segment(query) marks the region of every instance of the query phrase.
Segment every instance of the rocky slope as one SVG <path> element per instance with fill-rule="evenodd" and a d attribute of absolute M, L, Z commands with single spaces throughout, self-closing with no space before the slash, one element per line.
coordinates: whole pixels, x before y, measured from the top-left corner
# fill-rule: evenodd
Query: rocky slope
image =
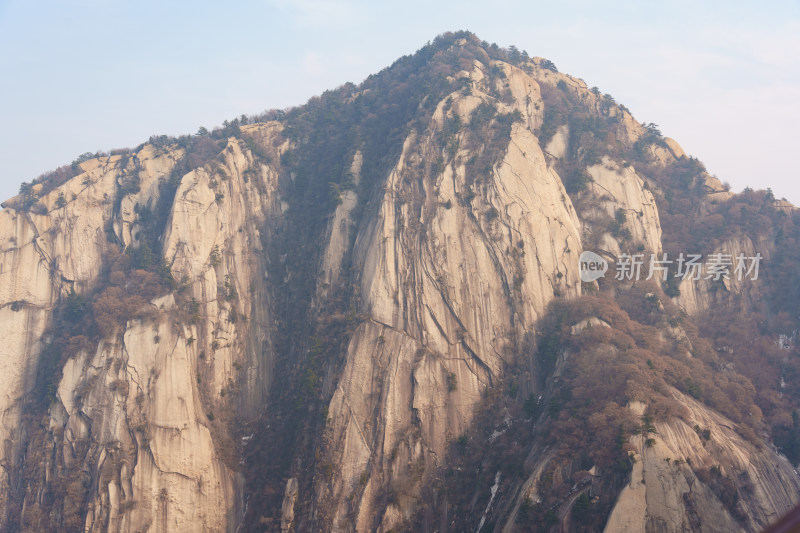
<path fill-rule="evenodd" d="M 624 108 L 543 60 L 482 43 L 469 33 L 444 36 L 359 86 L 347 85 L 288 113 L 276 112 L 193 138 L 156 139 L 123 154 L 93 158 L 75 165 L 69 179 L 45 180 L 5 203 L 0 215 L 0 322 L 3 334 L 0 409 L 2 527 L 7 530 L 162 531 L 266 531 L 545 530 L 560 523 L 569 530 L 601 524 L 607 531 L 758 530 L 800 500 L 800 476 L 753 422 L 731 420 L 668 382 L 660 393 L 681 405 L 639 434 L 625 434 L 624 476 L 600 460 L 579 469 L 568 458 L 580 445 L 553 446 L 539 430 L 557 415 L 541 408 L 519 415 L 522 403 L 549 401 L 572 371 L 569 350 L 558 348 L 554 365 L 542 361 L 541 323 L 552 316 L 552 302 L 572 301 L 587 292 L 612 300 L 628 289 L 609 280 L 581 284 L 577 260 L 582 250 L 664 252 L 674 205 L 674 178 L 689 160 L 675 142 L 636 122 Z M 696 318 L 718 303 L 755 311 L 767 287 L 702 280 L 682 283 L 671 303 Z M 699 168 L 693 174 L 689 216 L 708 216 L 732 197 Z M 771 254 L 775 242 L 765 232 L 731 234 L 711 247 L 724 253 Z M 692 359 L 696 347 L 680 326 L 652 323 L 663 339 L 660 356 L 677 351 Z M 477 456 L 478 483 L 453 489 L 446 477 L 459 478 L 458 445 Z M 494 471 L 492 453 L 513 434 L 518 469 Z M 649 416 L 647 395 L 612 398 L 635 418 Z M 576 336 L 612 327 L 595 317 L 569 326 Z M 580 477 L 569 494 L 546 491 Z M 590 515 L 575 514 L 574 507 L 586 494 Z"/>
<path fill-rule="evenodd" d="M 154 527 L 172 531 L 196 526 L 214 532 L 234 526 L 241 503 L 241 482 L 228 429 L 213 420 L 214 408 L 240 410 L 253 416 L 263 403 L 270 357 L 270 311 L 265 287 L 254 283 L 263 279 L 264 259 L 259 248 L 266 219 L 280 213 L 274 172 L 254 160 L 233 138 L 211 164 L 182 175 L 173 199 L 163 240 L 174 278 L 181 280 L 179 301 L 170 293 L 148 302 L 117 330 L 67 359 L 44 427 L 47 433 L 35 441 L 23 422 L 40 423 L 25 406 L 25 395 L 36 394 L 36 354 L 48 340 L 47 326 L 59 301 L 70 291 L 89 294 L 103 279 L 104 256 L 115 241 L 129 248 L 144 225 L 134 206 L 156 206 L 160 183 L 169 178 L 182 151 L 146 145 L 123 162 L 119 156 L 92 160 L 81 165 L 82 173 L 38 200 L 48 211 L 41 215 L 5 208 L 3 264 L 4 327 L 7 342 L 4 362 L 6 383 L 3 410 L 4 462 L 40 461 L 44 478 L 82 472 L 92 475 L 92 487 L 81 513 L 89 530 L 136 531 Z M 7 511 L 15 509 L 9 498 L 19 498 L 20 480 L 8 477 L 3 492 Z M 134 172 L 140 191 L 123 196 L 115 208 L 122 180 Z M 23 516 L 38 505 L 45 505 L 45 494 L 25 493 Z M 271 136 L 278 126 L 253 126 L 253 135 Z M 221 400 L 219 394 L 235 382 L 235 398 Z M 230 319 L 234 312 L 253 319 L 245 323 Z M 55 202 L 59 196 L 71 198 L 58 208 Z M 187 321 L 186 304 L 195 304 Z"/>
<path fill-rule="evenodd" d="M 771 450 L 759 450 L 736 433 L 731 422 L 687 397 L 676 393 L 678 400 L 688 408 L 688 419 L 655 424 L 656 443 L 646 445 L 647 436 L 641 435 L 632 438 L 634 463 L 630 481 L 622 491 L 604 531 L 674 531 L 699 529 L 705 531 L 762 530 L 780 517 L 780 509 L 791 507 L 800 498 L 794 467 L 784 458 L 775 458 Z M 708 475 L 698 477 L 697 471 L 703 472 L 714 468 L 715 476 L 734 476 L 749 492 L 748 498 L 742 499 L 743 515 L 737 520 L 713 489 Z M 695 430 L 695 426 L 708 430 L 710 437 L 706 439 Z M 643 411 L 644 406 L 632 406 Z"/>

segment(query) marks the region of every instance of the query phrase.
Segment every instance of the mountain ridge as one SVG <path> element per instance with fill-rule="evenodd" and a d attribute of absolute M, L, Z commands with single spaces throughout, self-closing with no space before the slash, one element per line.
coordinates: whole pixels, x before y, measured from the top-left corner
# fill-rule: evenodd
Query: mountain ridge
<path fill-rule="evenodd" d="M 3 461 L 10 466 L 0 492 L 6 529 L 173 530 L 194 526 L 214 530 L 446 530 L 545 531 L 559 523 L 569 530 L 761 529 L 799 500 L 800 481 L 791 464 L 770 447 L 776 438 L 797 462 L 796 399 L 774 379 L 794 376 L 796 304 L 783 288 L 798 275 L 789 243 L 798 237 L 796 212 L 762 191 L 733 195 L 653 125 L 641 125 L 621 106 L 540 59 L 460 33 L 445 35 L 356 86 L 348 84 L 290 110 L 229 122 L 221 130 L 175 139 L 156 137 L 135 151 L 81 161 L 32 185 L 4 204 L 0 280 L 7 345 L 1 358 L 11 367 L 2 408 Z M 679 284 L 580 282 L 577 259 L 582 249 L 614 251 L 762 253 L 779 268 L 765 271 L 765 281 L 748 285 L 686 280 Z M 719 316 L 732 317 L 743 332 L 755 332 L 727 352 L 720 340 L 730 333 Z M 592 389 L 592 376 L 605 366 L 618 371 Z M 790 348 L 766 347 L 781 334 Z"/>

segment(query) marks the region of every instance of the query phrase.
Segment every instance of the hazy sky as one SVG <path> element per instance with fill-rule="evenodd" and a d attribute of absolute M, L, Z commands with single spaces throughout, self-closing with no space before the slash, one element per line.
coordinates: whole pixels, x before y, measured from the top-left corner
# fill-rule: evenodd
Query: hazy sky
<path fill-rule="evenodd" d="M 629 107 L 637 120 L 656 123 L 690 153 L 705 162 L 709 171 L 739 190 L 746 186 L 768 188 L 800 205 L 800 178 L 797 161 L 800 120 L 800 0 L 761 2 L 647 2 L 533 1 L 371 2 L 352 0 L 264 0 L 231 4 L 216 1 L 0 0 L 0 198 L 16 195 L 20 183 L 70 161 L 83 152 L 136 146 L 153 134 L 178 135 L 221 124 L 224 119 L 303 103 L 311 96 L 348 81 L 358 82 L 447 30 L 469 29 L 485 40 L 551 59 L 563 71 L 579 77 Z"/>

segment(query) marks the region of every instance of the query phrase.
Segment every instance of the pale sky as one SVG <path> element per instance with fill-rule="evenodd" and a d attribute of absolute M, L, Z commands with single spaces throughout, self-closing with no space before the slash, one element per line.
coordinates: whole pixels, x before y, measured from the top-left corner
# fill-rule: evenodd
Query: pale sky
<path fill-rule="evenodd" d="M 399 56 L 412 53 L 442 32 L 467 29 L 485 40 L 526 50 L 530 55 L 547 57 L 562 71 L 579 77 L 628 107 L 639 121 L 657 123 L 661 130 L 706 164 L 709 171 L 739 190 L 745 187 L 766 188 L 800 205 L 800 172 L 796 163 L 800 122 L 800 0 L 760 2 L 663 1 L 659 2 L 521 1 L 370 2 L 357 0 L 261 0 L 252 2 L 79 0 L 0 0 L 0 198 L 16 195 L 20 183 L 75 159 L 80 153 L 139 145 L 154 134 L 181 135 L 220 125 L 225 119 L 303 103 L 310 97 L 348 81 L 357 82 L 391 64 Z"/>

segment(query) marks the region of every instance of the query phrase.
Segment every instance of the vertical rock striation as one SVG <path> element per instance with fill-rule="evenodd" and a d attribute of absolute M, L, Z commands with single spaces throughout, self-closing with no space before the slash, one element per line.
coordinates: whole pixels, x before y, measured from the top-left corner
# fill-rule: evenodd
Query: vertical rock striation
<path fill-rule="evenodd" d="M 70 528 L 94 532 L 271 530 L 396 531 L 416 528 L 446 530 L 457 518 L 511 532 L 561 460 L 535 430 L 526 437 L 524 468 L 510 476 L 491 471 L 492 488 L 464 487 L 470 511 L 424 500 L 441 487 L 456 442 L 466 437 L 491 392 L 513 384 L 516 404 L 539 400 L 557 387 L 570 353 L 559 353 L 553 370 L 535 359 L 540 325 L 552 302 L 574 299 L 599 286 L 580 282 L 577 259 L 584 248 L 596 248 L 614 256 L 635 250 L 662 254 L 665 248 L 664 199 L 671 191 L 666 171 L 689 161 L 678 144 L 633 120 L 627 110 L 541 59 L 502 51 L 466 35 L 447 36 L 357 87 L 349 85 L 289 112 L 194 138 L 154 139 L 131 152 L 83 161 L 73 177 L 55 185 L 39 183 L 0 210 L 0 447 L 2 528 L 32 531 Z M 633 469 L 609 516 L 605 531 L 759 530 L 800 498 L 800 479 L 788 461 L 765 442 L 743 439 L 732 421 L 674 389 L 685 415 L 657 422 L 655 446 L 643 434 L 629 438 Z M 739 292 L 755 308 L 761 289 L 702 281 L 681 283 L 675 302 L 693 317 Z M 610 490 L 594 466 L 564 499 L 555 518 L 569 530 L 573 505 L 588 487 Z M 700 173 L 687 181 L 704 183 L 697 216 L 709 214 L 731 196 L 712 177 Z M 733 235 L 717 248 L 721 253 L 770 254 L 770 240 Z M 697 474 L 712 470 L 739 480 L 737 507 L 721 501 L 714 481 Z M 610 326 L 595 316 L 573 326 L 573 333 Z M 150 280 L 148 298 L 127 298 L 141 280 Z M 102 312 L 124 305 L 115 322 L 102 322 Z M 693 425 L 711 430 L 703 442 Z M 321 338 L 319 331 L 336 331 L 335 338 Z"/>

